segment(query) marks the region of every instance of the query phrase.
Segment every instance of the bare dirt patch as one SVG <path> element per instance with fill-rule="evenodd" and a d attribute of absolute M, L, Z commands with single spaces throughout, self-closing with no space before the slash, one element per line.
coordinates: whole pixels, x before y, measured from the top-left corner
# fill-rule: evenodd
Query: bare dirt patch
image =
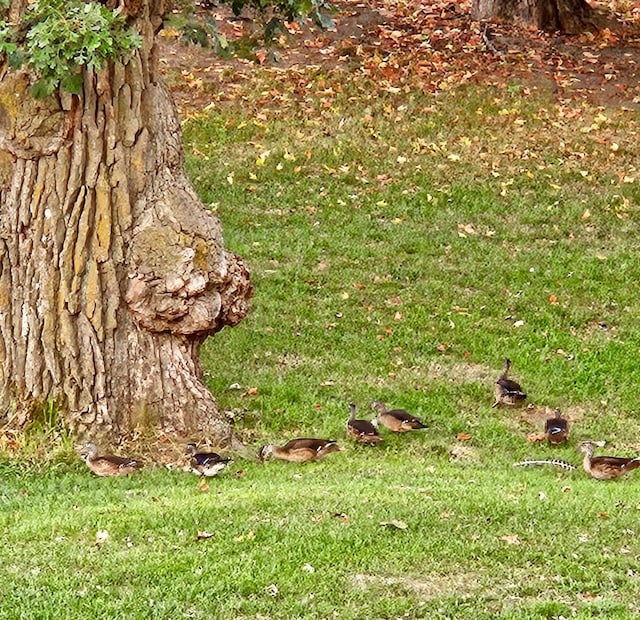
<path fill-rule="evenodd" d="M 465 598 L 473 596 L 483 588 L 483 581 L 469 572 L 445 575 L 432 574 L 419 577 L 388 577 L 375 575 L 359 574 L 353 575 L 352 582 L 355 587 L 366 590 L 378 588 L 390 589 L 394 588 L 400 591 L 410 592 L 424 600 L 431 600 L 447 596 L 455 595 Z"/>
<path fill-rule="evenodd" d="M 430 380 L 442 381 L 454 383 L 462 382 L 467 383 L 480 383 L 488 385 L 488 393 L 490 394 L 493 389 L 493 385 L 500 374 L 502 370 L 496 370 L 483 365 L 472 363 L 462 363 L 458 362 L 449 364 L 445 364 L 438 362 L 432 362 L 427 371 L 427 375 Z"/>

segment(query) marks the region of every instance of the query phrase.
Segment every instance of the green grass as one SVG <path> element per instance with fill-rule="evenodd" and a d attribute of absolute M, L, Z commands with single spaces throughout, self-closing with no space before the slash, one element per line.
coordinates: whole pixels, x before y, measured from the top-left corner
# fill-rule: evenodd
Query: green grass
<path fill-rule="evenodd" d="M 503 462 L 475 465 L 451 463 L 414 441 L 406 452 L 397 445 L 383 450 L 353 449 L 308 466 L 242 464 L 243 476 L 234 476 L 237 467 L 211 483 L 209 493 L 201 493 L 194 478 L 180 472 L 148 471 L 134 478 L 97 480 L 78 468 L 12 476 L 2 495 L 2 534 L 7 554 L 2 563 L 2 609 L 4 618 L 237 618 L 241 617 L 318 618 L 440 618 L 637 617 L 637 507 L 629 496 L 628 483 L 597 484 L 575 472 L 568 475 L 511 469 Z M 212 538 L 197 541 L 198 532 L 214 533 Z M 107 538 L 97 545 L 98 532 Z"/>
<path fill-rule="evenodd" d="M 202 493 L 195 478 L 183 472 L 149 468 L 130 479 L 96 479 L 74 459 L 61 458 L 43 467 L 25 458 L 0 461 L 0 618 L 390 619 L 395 618 L 637 618 L 640 611 L 637 479 L 598 484 L 583 473 L 512 467 L 516 459 L 553 456 L 580 463 L 574 445 L 581 439 L 607 439 L 607 453 L 631 454 L 640 451 L 635 353 L 640 339 L 638 226 L 637 113 L 555 105 L 543 92 L 530 95 L 510 86 L 433 96 L 378 94 L 363 84 L 337 87 L 330 76 L 317 76 L 317 89 L 335 88 L 329 109 L 315 104 L 313 85 L 300 100 L 281 81 L 279 104 L 227 104 L 185 124 L 188 170 L 201 197 L 221 217 L 228 246 L 248 260 L 255 288 L 251 313 L 239 327 L 224 330 L 204 345 L 203 360 L 208 384 L 223 408 L 234 413 L 238 433 L 251 448 L 301 435 L 335 437 L 347 448 L 320 463 L 301 466 L 238 460 Z M 507 355 L 514 361 L 513 372 L 539 407 L 559 407 L 574 420 L 571 445 L 554 450 L 525 438 L 540 431 L 541 419 L 530 412 L 492 409 L 492 385 Z M 375 449 L 354 448 L 343 436 L 349 401 L 368 417 L 374 397 L 411 410 L 429 424 L 428 431 L 386 439 Z M 214 536 L 197 541 L 200 531 Z"/>

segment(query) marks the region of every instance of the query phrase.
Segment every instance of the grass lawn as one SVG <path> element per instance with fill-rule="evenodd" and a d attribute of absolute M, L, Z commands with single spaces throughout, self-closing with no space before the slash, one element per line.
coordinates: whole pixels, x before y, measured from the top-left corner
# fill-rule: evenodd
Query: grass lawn
<path fill-rule="evenodd" d="M 95 479 L 78 466 L 54 468 L 43 474 L 3 472 L 2 513 L 3 553 L 1 589 L 3 618 L 498 618 L 594 617 L 635 618 L 638 614 L 637 533 L 638 509 L 633 481 L 599 485 L 578 472 L 523 471 L 511 468 L 504 458 L 474 464 L 451 462 L 433 449 L 431 440 L 418 437 L 405 446 L 394 440 L 381 450 L 353 448 L 308 466 L 243 463 L 210 483 L 208 492 L 201 491 L 195 478 L 185 473 L 153 470 L 128 479 Z"/>
<path fill-rule="evenodd" d="M 202 351 L 207 383 L 253 453 L 262 443 L 300 436 L 336 437 L 346 449 L 314 464 L 261 463 L 240 457 L 205 489 L 189 473 L 149 467 L 128 479 L 95 479 L 73 455 L 68 440 L 44 466 L 28 454 L 0 460 L 0 619 L 127 618 L 277 619 L 452 618 L 637 618 L 640 613 L 640 499 L 637 478 L 605 483 L 589 480 L 583 471 L 512 467 L 519 459 L 559 457 L 579 465 L 576 444 L 583 439 L 607 440 L 606 454 L 640 454 L 637 347 L 640 342 L 638 112 L 556 102 L 548 92 L 509 82 L 430 96 L 417 91 L 375 92 L 375 85 L 319 72 L 307 74 L 303 95 L 269 72 L 252 84 L 253 97 L 216 106 L 184 123 L 188 170 L 200 196 L 221 217 L 228 246 L 248 260 L 256 290 L 250 315 L 242 324 L 209 340 Z M 350 401 L 368 418 L 373 398 L 408 409 L 426 422 L 429 429 L 404 436 L 389 436 L 376 448 L 353 447 L 343 435 Z M 493 384 L 507 355 L 534 405 L 532 409 L 492 409 Z M 547 413 L 557 406 L 572 420 L 570 445 L 556 449 L 528 440 L 540 434 Z"/>

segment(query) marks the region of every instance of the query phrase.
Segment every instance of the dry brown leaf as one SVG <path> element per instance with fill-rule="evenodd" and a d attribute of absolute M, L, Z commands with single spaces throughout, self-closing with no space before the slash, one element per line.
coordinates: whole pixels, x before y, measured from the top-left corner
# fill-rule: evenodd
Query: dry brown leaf
<path fill-rule="evenodd" d="M 109 534 L 107 530 L 98 530 L 96 533 L 94 545 L 95 546 L 99 548 L 108 540 L 109 536 Z"/>
<path fill-rule="evenodd" d="M 534 433 L 527 435 L 527 442 L 532 443 L 541 442 L 545 440 L 546 439 L 545 435 L 535 434 L 537 433 Z"/>

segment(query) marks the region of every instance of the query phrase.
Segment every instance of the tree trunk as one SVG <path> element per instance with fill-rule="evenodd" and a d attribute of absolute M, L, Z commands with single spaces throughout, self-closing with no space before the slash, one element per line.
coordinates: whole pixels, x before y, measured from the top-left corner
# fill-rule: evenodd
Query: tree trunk
<path fill-rule="evenodd" d="M 124 65 L 113 62 L 98 74 L 85 71 L 83 93 L 35 100 L 29 95 L 27 74 L 0 70 L 0 402 L 5 418 L 18 423 L 27 421 L 30 407 L 47 399 L 58 402 L 72 431 L 81 436 L 120 435 L 138 428 L 205 433 L 223 445 L 232 439 L 231 427 L 200 378 L 199 347 L 206 337 L 227 325 L 235 325 L 245 316 L 252 288 L 242 259 L 225 250 L 218 220 L 202 206 L 184 172 L 180 127 L 175 109 L 158 75 L 155 38 L 167 6 L 163 0 L 126 0 L 125 9 L 143 38 L 143 47 Z"/>
<path fill-rule="evenodd" d="M 584 30 L 590 22 L 592 10 L 585 0 L 472 0 L 472 18 L 479 21 L 499 18 L 508 21 L 520 20 L 526 23 L 531 24 L 542 30 L 549 31 L 579 32 Z"/>

